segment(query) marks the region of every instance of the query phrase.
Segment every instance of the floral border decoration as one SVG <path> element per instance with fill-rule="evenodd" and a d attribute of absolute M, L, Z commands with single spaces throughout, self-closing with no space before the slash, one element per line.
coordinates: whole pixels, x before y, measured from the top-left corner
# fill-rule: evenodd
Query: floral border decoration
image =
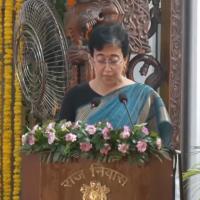
<path fill-rule="evenodd" d="M 145 126 L 145 124 L 140 124 L 136 125 L 132 128 L 125 126 L 121 129 L 113 129 L 112 124 L 108 122 L 99 122 L 93 125 L 90 125 L 81 121 L 78 121 L 74 124 L 69 121 L 63 121 L 59 122 L 51 122 L 42 126 L 36 125 L 31 129 L 28 128 L 28 131 L 22 137 L 22 151 L 26 153 L 42 153 L 42 159 L 48 163 L 51 162 L 64 162 L 74 158 L 81 158 L 96 159 L 105 162 L 109 162 L 118 161 L 124 159 L 128 159 L 130 162 L 138 164 L 143 164 L 149 161 L 151 155 L 155 155 L 159 160 L 163 157 L 170 159 L 168 152 L 162 145 L 161 139 L 157 133 L 148 130 Z"/>

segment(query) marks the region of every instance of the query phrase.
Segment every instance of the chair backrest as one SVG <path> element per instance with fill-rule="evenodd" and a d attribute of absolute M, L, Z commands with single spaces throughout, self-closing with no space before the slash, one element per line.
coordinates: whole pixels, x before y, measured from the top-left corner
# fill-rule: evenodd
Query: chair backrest
<path fill-rule="evenodd" d="M 89 80 L 95 76 L 88 61 L 88 55 L 87 46 L 88 36 L 94 25 L 98 23 L 115 22 L 121 23 L 128 32 L 129 36 L 131 55 L 137 55 L 130 60 L 127 71 L 127 76 L 134 80 L 134 73 L 133 73 L 135 66 L 140 62 L 144 62 L 140 70 L 141 75 L 146 75 L 149 69 L 150 64 L 154 68 L 154 72 L 147 77 L 145 83 L 150 85 L 156 89 L 160 86 L 162 78 L 162 69 L 160 63 L 152 56 L 147 55 L 150 51 L 149 40 L 148 42 L 149 36 L 152 36 L 154 32 L 152 27 L 150 27 L 151 21 L 149 5 L 149 0 L 132 0 L 128 1 L 120 0 L 105 0 L 81 1 L 79 0 L 73 7 L 69 8 L 65 16 L 65 33 L 68 40 L 70 41 L 71 45 L 68 51 L 68 56 L 71 63 L 73 65 L 71 73 L 71 77 L 75 77 L 71 80 L 70 87 L 71 87 L 83 81 Z"/>

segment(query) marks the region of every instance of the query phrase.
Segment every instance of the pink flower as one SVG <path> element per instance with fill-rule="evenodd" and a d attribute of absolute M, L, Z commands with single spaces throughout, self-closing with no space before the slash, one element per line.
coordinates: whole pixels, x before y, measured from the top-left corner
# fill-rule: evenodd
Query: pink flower
<path fill-rule="evenodd" d="M 80 147 L 81 151 L 86 152 L 90 151 L 91 147 L 92 149 L 92 144 L 91 144 L 87 142 L 82 142 L 84 143 L 80 143 Z"/>
<path fill-rule="evenodd" d="M 77 136 L 76 135 L 72 133 L 69 133 L 65 135 L 65 140 L 68 141 L 73 142 L 77 140 Z"/>
<path fill-rule="evenodd" d="M 51 144 L 55 141 L 56 137 L 54 128 L 53 130 L 52 128 L 51 131 L 50 129 L 48 133 L 47 131 L 48 137 L 48 143 Z"/>
<path fill-rule="evenodd" d="M 106 122 L 106 125 L 108 129 L 113 130 L 113 127 L 111 123 L 110 122 Z"/>
<path fill-rule="evenodd" d="M 157 138 L 156 143 L 158 149 L 160 150 L 162 146 L 162 142 L 161 138 Z"/>
<path fill-rule="evenodd" d="M 120 137 L 123 139 L 126 139 L 130 137 L 130 128 L 128 126 L 124 126 L 124 128 L 123 132 L 120 133 Z"/>
<path fill-rule="evenodd" d="M 121 144 L 118 144 L 118 149 L 120 152 L 125 154 L 125 152 L 126 154 L 129 148 L 129 144 L 123 144 L 125 143 Z"/>
<path fill-rule="evenodd" d="M 102 131 L 104 140 L 109 140 L 110 138 L 110 132 L 109 128 L 105 127 Z"/>
<path fill-rule="evenodd" d="M 130 132 L 130 130 L 129 126 L 126 126 L 126 124 L 123 128 L 125 132 Z"/>
<path fill-rule="evenodd" d="M 94 135 L 96 132 L 96 127 L 93 125 L 87 125 L 85 130 L 90 134 L 88 135 Z"/>
<path fill-rule="evenodd" d="M 35 140 L 36 140 L 34 135 L 33 134 L 29 134 L 27 139 L 28 141 L 29 146 L 30 145 L 34 145 L 35 144 Z"/>
<path fill-rule="evenodd" d="M 142 131 L 145 135 L 149 135 L 149 131 L 148 128 L 144 127 L 142 127 Z"/>
<path fill-rule="evenodd" d="M 143 140 L 139 141 L 138 141 L 136 146 L 138 151 L 142 153 L 146 151 L 147 147 L 147 143 Z"/>
<path fill-rule="evenodd" d="M 111 150 L 111 146 L 109 144 L 105 143 L 104 146 L 100 151 L 101 154 L 107 155 L 110 150 Z"/>

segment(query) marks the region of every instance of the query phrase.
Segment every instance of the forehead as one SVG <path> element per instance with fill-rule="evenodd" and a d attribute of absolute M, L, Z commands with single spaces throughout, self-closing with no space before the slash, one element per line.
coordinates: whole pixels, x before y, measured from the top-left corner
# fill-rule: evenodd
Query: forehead
<path fill-rule="evenodd" d="M 120 56 L 123 55 L 122 52 L 121 48 L 118 46 L 114 44 L 108 44 L 104 46 L 103 49 L 100 50 L 94 49 L 94 55 L 106 55 L 104 56 L 116 55 Z"/>

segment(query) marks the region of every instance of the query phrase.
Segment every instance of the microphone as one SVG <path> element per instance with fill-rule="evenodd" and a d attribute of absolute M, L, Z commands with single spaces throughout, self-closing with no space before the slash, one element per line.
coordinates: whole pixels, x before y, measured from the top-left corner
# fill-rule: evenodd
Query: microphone
<path fill-rule="evenodd" d="M 91 102 L 91 109 L 96 108 L 94 107 L 98 107 L 101 102 L 101 101 L 100 97 L 94 97 Z"/>
<path fill-rule="evenodd" d="M 128 115 L 129 120 L 133 128 L 134 125 L 132 121 L 131 116 L 126 104 L 127 104 L 128 100 L 127 96 L 125 95 L 127 94 L 120 93 L 119 96 L 119 100 L 124 106 Z"/>

